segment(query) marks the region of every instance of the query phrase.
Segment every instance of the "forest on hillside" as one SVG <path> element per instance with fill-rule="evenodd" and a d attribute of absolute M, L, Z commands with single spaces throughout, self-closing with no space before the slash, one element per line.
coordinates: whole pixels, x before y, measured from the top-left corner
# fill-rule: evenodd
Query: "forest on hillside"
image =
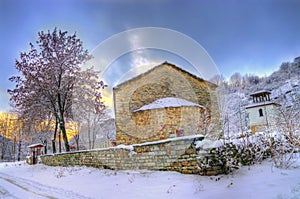
<path fill-rule="evenodd" d="M 239 137 L 241 134 L 250 133 L 249 121 L 249 117 L 246 111 L 245 107 L 251 103 L 252 99 L 250 94 L 260 90 L 267 90 L 271 92 L 271 100 L 284 106 L 281 109 L 291 107 L 288 111 L 293 110 L 294 114 L 299 114 L 300 94 L 300 57 L 296 57 L 293 62 L 284 62 L 280 65 L 278 70 L 274 71 L 270 76 L 260 77 L 259 76 L 250 74 L 242 75 L 237 72 L 232 75 L 228 81 L 219 76 L 214 77 L 211 81 L 218 85 L 219 107 L 222 117 L 223 133 L 230 137 Z"/>

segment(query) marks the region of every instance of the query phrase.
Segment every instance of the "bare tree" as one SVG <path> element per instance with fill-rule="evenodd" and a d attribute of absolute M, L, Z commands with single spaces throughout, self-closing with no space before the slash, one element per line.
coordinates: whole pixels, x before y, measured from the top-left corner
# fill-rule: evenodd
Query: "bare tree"
<path fill-rule="evenodd" d="M 7 114 L 5 113 L 1 113 L 0 116 L 0 145 L 1 159 L 2 161 L 5 157 L 8 147 L 10 140 L 6 137 L 8 137 L 9 125 L 9 119 Z"/>
<path fill-rule="evenodd" d="M 234 73 L 230 78 L 230 82 L 233 87 L 241 87 L 243 82 L 242 77 L 240 73 Z"/>
<path fill-rule="evenodd" d="M 107 118 L 107 115 L 105 111 L 105 105 L 99 106 L 99 104 L 94 102 L 95 101 L 85 99 L 81 99 L 83 103 L 78 103 L 74 104 L 73 116 L 73 120 L 76 124 L 77 136 L 75 137 L 76 145 L 77 143 L 77 148 L 79 148 L 79 138 L 84 142 L 88 142 L 88 147 L 89 149 L 93 149 L 95 147 L 95 143 L 97 134 L 99 134 L 100 130 L 100 126 L 101 122 Z"/>
<path fill-rule="evenodd" d="M 294 95 L 288 96 L 282 94 L 279 99 L 281 106 L 277 106 L 276 113 L 272 116 L 275 120 L 275 124 L 269 126 L 268 131 L 269 133 L 273 133 L 270 144 L 270 148 L 275 166 L 282 168 L 287 168 L 292 165 L 295 160 L 296 156 L 296 152 L 299 152 L 300 148 L 300 125 L 299 121 L 300 115 L 300 97 L 299 93 L 295 93 Z"/>
<path fill-rule="evenodd" d="M 221 75 L 217 75 L 213 76 L 210 80 L 210 82 L 211 82 L 217 85 L 218 86 L 222 86 L 222 85 L 224 82 L 224 77 Z"/>
<path fill-rule="evenodd" d="M 18 132 L 18 120 L 16 115 L 9 113 L 0 113 L 0 145 L 1 159 L 14 160 L 15 160 L 15 156 L 17 151 L 17 142 L 19 141 Z"/>

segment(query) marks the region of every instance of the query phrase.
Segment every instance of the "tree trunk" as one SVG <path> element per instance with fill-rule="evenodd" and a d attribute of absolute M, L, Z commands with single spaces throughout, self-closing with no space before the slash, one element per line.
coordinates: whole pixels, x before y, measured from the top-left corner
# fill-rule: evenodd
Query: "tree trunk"
<path fill-rule="evenodd" d="M 15 161 L 16 153 L 16 137 L 14 137 L 13 151 L 13 161 Z"/>
<path fill-rule="evenodd" d="M 77 150 L 79 150 L 79 131 L 77 135 L 75 135 L 75 137 L 73 138 L 75 138 Z"/>
<path fill-rule="evenodd" d="M 59 153 L 61 153 L 62 152 L 61 147 L 61 131 L 59 131 L 58 135 L 59 139 L 59 143 L 58 141 L 59 147 Z"/>
<path fill-rule="evenodd" d="M 65 126 L 65 118 L 64 120 L 65 112 L 65 102 L 63 102 L 61 98 L 61 94 L 59 93 L 58 92 L 58 96 L 57 100 L 58 98 L 59 115 L 60 116 L 59 119 L 60 131 L 61 131 L 65 146 L 65 149 L 67 152 L 71 150 L 70 149 L 69 145 L 66 131 Z M 61 75 L 59 79 L 61 80 Z M 59 86 L 60 88 L 60 85 Z"/>
<path fill-rule="evenodd" d="M 7 147 L 7 143 L 4 142 L 7 142 L 3 136 L 2 138 L 1 153 L 1 160 L 3 160 L 6 152 Z"/>
<path fill-rule="evenodd" d="M 52 141 L 52 146 L 53 154 L 57 153 L 56 152 L 56 142 L 54 138 Z"/>
<path fill-rule="evenodd" d="M 91 135 L 90 130 L 90 119 L 88 119 L 88 137 L 89 149 L 91 149 L 91 136 L 90 133 Z"/>
<path fill-rule="evenodd" d="M 57 153 L 56 152 L 56 139 L 58 128 L 58 119 L 56 115 L 56 118 L 55 127 L 54 134 L 52 142 L 52 146 L 53 154 Z"/>
<path fill-rule="evenodd" d="M 22 142 L 20 138 L 19 143 L 19 144 L 18 148 L 19 146 L 18 151 L 18 158 L 17 156 L 18 161 L 20 161 L 21 155 L 21 150 Z"/>
<path fill-rule="evenodd" d="M 4 142 L 1 148 L 1 160 L 5 159 L 4 158 L 4 152 L 5 154 L 4 147 Z"/>
<path fill-rule="evenodd" d="M 47 140 L 45 138 L 44 143 L 44 153 L 46 156 L 47 152 Z"/>
<path fill-rule="evenodd" d="M 61 131 L 65 146 L 66 151 L 70 151 L 70 149 L 69 145 L 66 131 L 65 126 L 65 121 L 64 123 L 63 118 L 60 122 L 60 127 Z"/>

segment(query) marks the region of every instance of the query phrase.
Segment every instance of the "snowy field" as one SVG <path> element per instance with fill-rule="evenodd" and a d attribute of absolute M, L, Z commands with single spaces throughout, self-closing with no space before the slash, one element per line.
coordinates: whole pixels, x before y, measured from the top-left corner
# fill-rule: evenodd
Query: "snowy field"
<path fill-rule="evenodd" d="M 270 161 L 266 161 L 262 164 L 249 167 L 244 167 L 229 175 L 223 175 L 211 177 L 207 177 L 194 175 L 184 175 L 179 173 L 173 172 L 135 171 L 116 171 L 83 167 L 50 167 L 43 165 L 30 166 L 23 162 L 13 163 L 0 163 L 0 198 L 73 198 L 122 199 L 198 199 L 203 198 L 216 199 L 233 198 L 246 199 L 250 198 L 261 199 L 273 198 L 282 199 L 295 199 L 300 198 L 300 160 L 294 166 L 294 167 L 288 170 L 275 169 Z"/>

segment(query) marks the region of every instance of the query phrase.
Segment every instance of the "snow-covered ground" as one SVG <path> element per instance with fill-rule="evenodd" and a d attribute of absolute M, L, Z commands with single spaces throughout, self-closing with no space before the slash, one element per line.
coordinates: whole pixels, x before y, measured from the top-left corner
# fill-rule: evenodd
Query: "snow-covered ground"
<path fill-rule="evenodd" d="M 288 170 L 282 170 L 272 167 L 271 161 L 266 161 L 261 164 L 249 167 L 244 167 L 229 175 L 223 175 L 211 177 L 192 175 L 186 175 L 174 172 L 138 171 L 116 171 L 84 167 L 49 167 L 41 164 L 33 166 L 28 165 L 23 162 L 11 163 L 0 163 L 0 198 L 96 198 L 111 199 L 115 198 L 146 199 L 192 199 L 207 198 L 211 199 L 226 198 L 247 198 L 263 199 L 272 198 L 283 199 L 300 198 L 300 160 L 294 166 L 294 167 Z"/>

